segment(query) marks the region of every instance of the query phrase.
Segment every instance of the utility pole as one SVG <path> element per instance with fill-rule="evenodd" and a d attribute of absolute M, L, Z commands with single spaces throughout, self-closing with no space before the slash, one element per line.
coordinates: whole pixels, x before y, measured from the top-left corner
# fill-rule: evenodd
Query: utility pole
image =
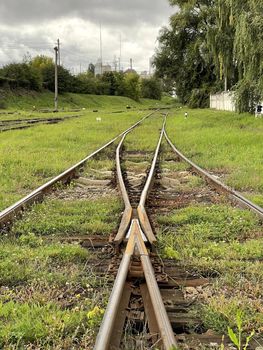
<path fill-rule="evenodd" d="M 120 47 L 119 62 L 119 73 L 121 70 L 121 62 L 122 48 L 122 38 L 120 33 Z"/>
<path fill-rule="evenodd" d="M 113 60 L 114 71 L 117 72 L 117 62 L 116 55 L 114 55 L 114 62 Z"/>
<path fill-rule="evenodd" d="M 132 71 L 133 67 L 133 61 L 131 57 L 130 59 L 130 68 Z"/>
<path fill-rule="evenodd" d="M 103 71 L 102 67 L 103 69 L 102 56 L 102 37 L 101 26 L 101 22 L 100 25 L 100 53 L 101 67 L 100 66 L 101 70 L 101 76 L 102 74 L 102 69 Z"/>
<path fill-rule="evenodd" d="M 58 53 L 58 63 L 59 67 L 61 64 L 60 55 L 61 57 L 60 52 L 60 41 L 61 40 L 57 39 L 57 43 Z"/>
<path fill-rule="evenodd" d="M 55 93 L 54 104 L 55 108 L 54 111 L 57 112 L 58 110 L 58 48 L 57 46 L 54 48 L 55 52 Z"/>

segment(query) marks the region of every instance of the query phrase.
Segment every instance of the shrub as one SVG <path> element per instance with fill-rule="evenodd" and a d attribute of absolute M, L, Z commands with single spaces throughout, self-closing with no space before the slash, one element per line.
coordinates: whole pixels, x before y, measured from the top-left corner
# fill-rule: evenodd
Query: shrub
<path fill-rule="evenodd" d="M 26 63 L 12 63 L 3 67 L 2 71 L 2 75 L 7 78 L 15 81 L 14 87 L 20 87 L 24 88 L 38 91 L 41 90 L 42 85 L 42 81 L 40 71 L 34 67 Z"/>
<path fill-rule="evenodd" d="M 162 88 L 160 80 L 153 77 L 154 78 L 147 79 L 143 79 L 142 82 L 141 87 L 142 93 L 142 97 L 145 98 L 160 100 L 162 96 Z"/>

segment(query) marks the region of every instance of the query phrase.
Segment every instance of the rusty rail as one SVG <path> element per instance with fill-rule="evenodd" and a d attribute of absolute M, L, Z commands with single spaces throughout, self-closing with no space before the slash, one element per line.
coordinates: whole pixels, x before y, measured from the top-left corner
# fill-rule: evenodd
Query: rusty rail
<path fill-rule="evenodd" d="M 139 256 L 146 284 L 141 283 L 141 289 L 144 289 L 144 295 L 148 295 L 150 299 L 145 306 L 145 312 L 147 316 L 149 325 L 150 333 L 156 333 L 158 345 L 163 349 L 169 350 L 175 347 L 176 343 L 172 327 L 165 309 L 159 288 L 156 280 L 154 271 L 148 251 L 144 240 L 146 235 L 151 246 L 156 241 L 144 206 L 153 181 L 158 156 L 164 132 L 166 118 L 165 118 L 155 152 L 150 171 L 144 188 L 142 192 L 137 210 L 132 208 L 122 175 L 120 160 L 120 151 L 127 133 L 125 133 L 116 150 L 116 161 L 118 182 L 124 202 L 125 208 L 119 229 L 115 239 L 115 243 L 120 244 L 124 239 L 125 234 L 129 228 L 129 237 L 115 281 L 96 341 L 94 350 L 104 350 L 118 348 L 121 340 L 121 335 L 125 320 L 125 306 L 127 307 L 129 301 L 130 295 L 128 288 L 127 278 L 130 268 L 132 256 Z"/>
<path fill-rule="evenodd" d="M 181 153 L 175 146 L 171 141 L 168 136 L 166 130 L 164 130 L 164 135 L 168 143 L 180 159 L 188 163 L 194 170 L 197 173 L 207 181 L 217 188 L 220 191 L 229 195 L 230 195 L 231 199 L 240 205 L 240 206 L 250 210 L 256 214 L 257 214 L 260 219 L 263 220 L 263 208 L 262 208 L 249 200 L 243 196 L 238 192 L 234 190 L 220 181 L 203 169 L 197 165 Z"/>
<path fill-rule="evenodd" d="M 120 137 L 129 131 L 135 128 L 147 118 L 157 112 L 155 111 L 150 113 L 145 116 L 140 120 L 126 130 L 121 133 L 92 153 L 79 162 L 74 165 L 36 189 L 29 194 L 18 201 L 12 205 L 0 212 L 0 228 L 3 227 L 14 219 L 18 213 L 24 210 L 29 206 L 38 201 L 42 200 L 46 193 L 48 193 L 57 183 L 62 182 L 66 183 L 70 181 L 77 176 L 77 172 L 83 167 L 88 160 L 112 144 Z"/>
<path fill-rule="evenodd" d="M 164 130 L 166 122 L 166 116 L 165 116 L 160 136 L 155 152 L 150 171 L 146 182 L 143 190 L 140 197 L 140 201 L 137 210 L 141 225 L 150 243 L 152 244 L 156 243 L 156 238 L 153 232 L 147 213 L 146 214 L 145 204 L 148 194 L 149 193 L 154 180 L 154 174 L 158 157 L 162 140 L 164 132 Z"/>
<path fill-rule="evenodd" d="M 132 208 L 127 191 L 125 185 L 124 180 L 122 175 L 120 157 L 120 151 L 123 145 L 123 143 L 128 132 L 123 135 L 123 136 L 116 150 L 116 167 L 118 183 L 124 203 L 125 207 L 119 227 L 117 234 L 114 240 L 115 243 L 120 244 L 122 241 L 129 227 L 131 221 L 132 215 Z"/>

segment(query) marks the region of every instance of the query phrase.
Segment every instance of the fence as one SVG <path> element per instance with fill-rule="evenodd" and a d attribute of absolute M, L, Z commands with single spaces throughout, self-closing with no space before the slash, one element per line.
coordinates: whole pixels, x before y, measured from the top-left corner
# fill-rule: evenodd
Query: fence
<path fill-rule="evenodd" d="M 233 94 L 229 92 L 223 92 L 223 93 L 212 95 L 210 95 L 210 108 L 213 108 L 219 110 L 232 111 L 236 111 L 235 103 Z"/>

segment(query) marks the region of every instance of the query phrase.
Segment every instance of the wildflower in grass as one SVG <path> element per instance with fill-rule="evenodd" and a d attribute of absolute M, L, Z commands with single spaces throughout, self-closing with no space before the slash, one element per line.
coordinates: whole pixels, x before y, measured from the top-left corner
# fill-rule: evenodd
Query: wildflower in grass
<path fill-rule="evenodd" d="M 88 323 L 89 326 L 94 327 L 98 326 L 100 323 L 103 315 L 105 311 L 105 310 L 99 307 L 100 306 L 95 306 L 92 310 L 87 313 Z"/>

